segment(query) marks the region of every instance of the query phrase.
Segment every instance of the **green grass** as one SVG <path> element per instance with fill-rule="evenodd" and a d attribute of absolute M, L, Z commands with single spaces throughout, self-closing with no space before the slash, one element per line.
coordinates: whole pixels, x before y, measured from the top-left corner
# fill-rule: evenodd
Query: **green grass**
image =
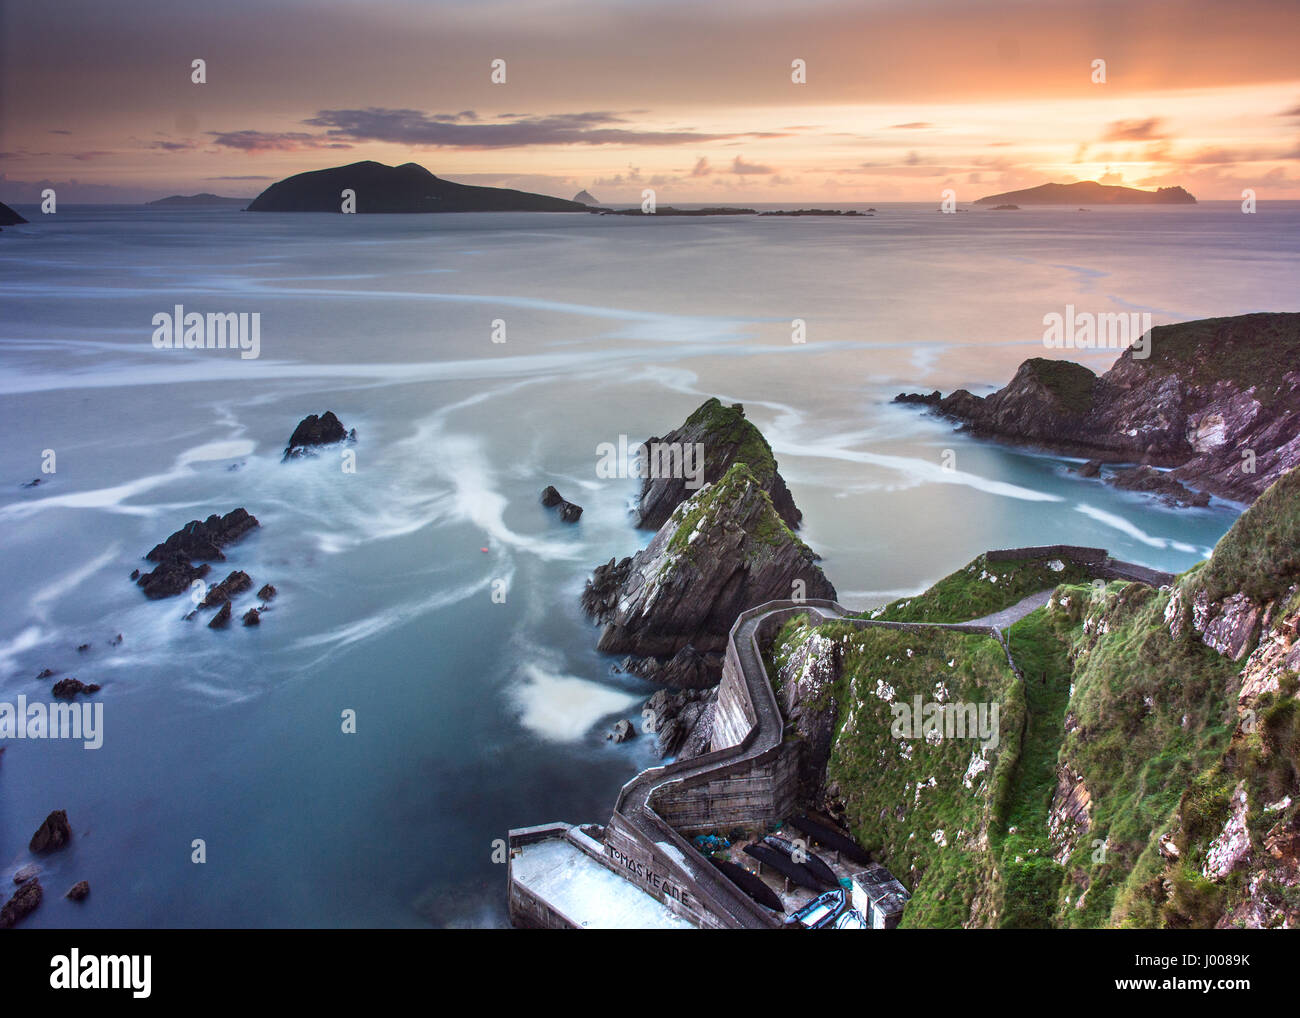
<path fill-rule="evenodd" d="M 935 631 L 920 633 L 858 628 L 846 623 L 825 623 L 815 630 L 825 637 L 842 643 L 844 650 L 840 681 L 825 696 L 841 706 L 827 778 L 843 789 L 852 834 L 913 891 L 903 925 L 945 927 L 966 925 L 981 909 L 980 900 L 990 900 L 991 858 L 980 847 L 997 790 L 1005 785 L 1004 771 L 1014 764 L 1024 713 L 1023 698 L 999 644 L 989 636 Z M 966 788 L 962 779 L 980 743 L 974 739 L 948 739 L 935 743 L 894 737 L 891 704 L 877 696 L 877 682 L 893 688 L 893 702 L 911 704 L 913 695 L 934 702 L 938 683 L 946 689 L 946 702 L 999 703 L 999 745 L 989 753 L 989 767 Z M 786 623 L 774 641 L 771 658 L 779 667 L 813 631 L 804 616 Z M 948 846 L 937 845 L 932 835 L 942 829 Z M 903 817 L 893 811 L 901 804 Z"/>
<path fill-rule="evenodd" d="M 1175 372 L 1192 384 L 1210 385 L 1222 380 L 1231 380 L 1241 388 L 1256 387 L 1255 397 L 1265 404 L 1272 402 L 1287 389 L 1278 365 L 1295 364 L 1300 358 L 1300 313 L 1259 313 L 1239 316 L 1214 318 L 1156 327 L 1152 330 L 1152 353 L 1146 363 L 1150 371 Z"/>
<path fill-rule="evenodd" d="M 878 609 L 858 614 L 862 617 L 890 621 L 939 622 L 964 622 L 1009 608 L 1031 594 L 1052 588 L 1062 583 L 1082 583 L 1089 579 L 1088 569 L 1063 559 L 1064 570 L 1057 572 L 1047 567 L 1048 559 L 1038 560 L 990 562 L 982 555 L 966 566 L 938 582 L 922 594 L 897 600 Z"/>
<path fill-rule="evenodd" d="M 688 539 L 697 528 L 708 530 L 727 516 L 745 515 L 746 511 L 738 502 L 746 497 L 759 503 L 745 531 L 756 548 L 776 547 L 789 543 L 807 551 L 807 547 L 786 525 L 774 508 L 769 494 L 761 486 L 748 464 L 736 461 L 723 477 L 679 505 L 670 520 L 679 521 L 667 549 L 674 557 L 689 557 L 692 547 Z"/>
<path fill-rule="evenodd" d="M 1087 413 L 1092 407 L 1094 390 L 1098 377 L 1089 369 L 1072 361 L 1046 358 L 1032 358 L 1025 363 L 1039 383 L 1050 392 L 1062 408 L 1070 413 L 1079 414 Z"/>
<path fill-rule="evenodd" d="M 1239 592 L 1245 593 L 1260 602 L 1279 596 L 1293 583 L 1300 572 L 1300 469 L 1294 469 L 1284 475 L 1266 490 L 1236 522 L 1218 543 L 1210 560 L 1197 574 L 1197 582 L 1204 587 L 1211 601 Z"/>
<path fill-rule="evenodd" d="M 737 445 L 737 451 L 733 463 L 746 463 L 763 488 L 770 488 L 775 478 L 777 465 L 769 445 L 757 427 L 745 418 L 742 404 L 727 406 L 716 398 L 710 398 L 692 413 L 685 423 L 685 429 L 704 428 L 711 443 Z"/>

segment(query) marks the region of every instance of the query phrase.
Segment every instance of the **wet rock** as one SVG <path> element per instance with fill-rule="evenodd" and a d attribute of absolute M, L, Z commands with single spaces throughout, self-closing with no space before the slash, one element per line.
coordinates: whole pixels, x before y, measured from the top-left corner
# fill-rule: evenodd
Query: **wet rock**
<path fill-rule="evenodd" d="M 90 643 L 83 643 L 76 648 L 79 653 L 84 653 L 90 649 Z"/>
<path fill-rule="evenodd" d="M 17 886 L 37 877 L 41 869 L 37 864 L 27 864 L 16 871 L 13 876 L 13 883 Z"/>
<path fill-rule="evenodd" d="M 79 694 L 92 694 L 99 691 L 101 687 L 99 684 L 86 684 L 73 677 L 67 677 L 54 684 L 52 691 L 53 696 L 60 699 L 73 700 Z"/>
<path fill-rule="evenodd" d="M 0 911 L 0 929 L 9 929 L 36 909 L 42 901 L 43 891 L 39 880 L 33 880 L 21 885 Z"/>
<path fill-rule="evenodd" d="M 226 628 L 229 624 L 231 619 L 232 613 L 230 601 L 224 602 L 219 610 L 208 623 L 209 628 L 216 629 Z"/>
<path fill-rule="evenodd" d="M 90 886 L 88 881 L 82 880 L 73 885 L 68 891 L 64 897 L 74 901 L 82 901 L 87 897 L 90 892 Z"/>
<path fill-rule="evenodd" d="M 29 482 L 23 483 L 21 487 L 30 489 L 38 486 L 42 483 L 40 478 L 36 478 Z"/>
<path fill-rule="evenodd" d="M 264 602 L 268 602 L 276 597 L 277 590 L 274 586 L 268 583 L 263 586 L 257 593 L 257 597 Z"/>
<path fill-rule="evenodd" d="M 942 401 L 942 394 L 938 389 L 928 394 L 918 393 L 901 393 L 894 397 L 893 403 L 936 406 Z"/>
<path fill-rule="evenodd" d="M 137 568 L 132 571 L 129 578 L 133 581 L 138 581 L 140 574 L 140 570 Z"/>
<path fill-rule="evenodd" d="M 151 599 L 159 599 L 178 595 L 188 590 L 194 580 L 206 577 L 212 568 L 206 563 L 196 566 L 191 564 L 183 555 L 175 554 L 162 561 L 154 570 L 138 577 L 137 583 L 143 590 L 146 596 Z"/>
<path fill-rule="evenodd" d="M 284 459 L 294 458 L 311 454 L 313 447 L 338 443 L 349 438 L 349 434 L 335 414 L 330 410 L 321 415 L 310 414 L 297 425 L 284 452 Z M 350 436 L 355 441 L 355 429 Z"/>
<path fill-rule="evenodd" d="M 577 522 L 583 511 L 582 507 L 563 499 L 555 487 L 549 486 L 543 490 L 541 497 L 542 504 L 547 507 L 559 507 L 559 513 L 562 521 L 570 523 Z"/>
<path fill-rule="evenodd" d="M 741 611 L 773 599 L 788 598 L 797 591 L 809 598 L 834 598 L 835 590 L 816 563 L 816 555 L 793 534 L 776 512 L 771 498 L 746 465 L 738 462 L 725 476 L 678 506 L 648 547 L 630 559 L 597 568 L 582 595 L 582 606 L 604 626 L 597 648 L 608 653 L 628 653 L 643 657 L 672 657 L 688 645 L 703 654 L 723 652 L 730 628 Z"/>
<path fill-rule="evenodd" d="M 54 676 L 56 674 L 51 668 L 45 668 L 36 677 L 38 681 Z"/>
<path fill-rule="evenodd" d="M 259 526 L 257 519 L 241 507 L 231 511 L 224 516 L 211 515 L 204 521 L 193 520 L 151 550 L 146 557 L 149 561 L 161 563 L 178 555 L 188 560 L 221 561 L 225 558 L 222 548 L 240 539 L 253 529 Z"/>
<path fill-rule="evenodd" d="M 1165 504 L 1175 507 L 1204 507 L 1209 505 L 1210 497 L 1208 493 L 1193 491 L 1166 472 L 1145 465 L 1117 471 L 1110 477 L 1110 482 L 1119 488 L 1157 495 Z"/>
<path fill-rule="evenodd" d="M 241 570 L 235 570 L 219 583 L 209 588 L 207 594 L 200 607 L 213 607 L 231 600 L 240 593 L 252 587 L 252 580 L 249 575 Z"/>
<path fill-rule="evenodd" d="M 635 737 L 637 733 L 634 724 L 629 720 L 620 720 L 614 726 L 611 732 L 606 736 L 607 740 L 611 740 L 616 743 L 622 743 Z"/>
<path fill-rule="evenodd" d="M 65 810 L 55 810 L 50 813 L 29 841 L 29 850 L 36 855 L 54 851 L 64 846 L 73 837 Z"/>
<path fill-rule="evenodd" d="M 260 625 L 260 611 L 256 608 L 251 608 L 243 615 L 242 620 L 243 625 L 247 627 Z"/>
<path fill-rule="evenodd" d="M 1087 478 L 1094 478 L 1099 476 L 1103 464 L 1098 460 L 1089 460 L 1077 468 L 1076 472 L 1079 476 Z"/>

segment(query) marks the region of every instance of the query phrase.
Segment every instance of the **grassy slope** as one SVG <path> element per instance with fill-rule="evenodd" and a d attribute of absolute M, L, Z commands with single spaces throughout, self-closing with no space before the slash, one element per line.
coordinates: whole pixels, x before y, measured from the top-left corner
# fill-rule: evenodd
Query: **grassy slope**
<path fill-rule="evenodd" d="M 964 568 L 939 581 L 922 594 L 898 600 L 872 611 L 860 613 L 861 617 L 892 621 L 938 622 L 963 622 L 1011 607 L 1027 596 L 1063 583 L 1087 582 L 1088 570 L 1069 562 L 1064 562 L 1064 570 L 1058 572 L 1049 568 L 1046 560 L 989 563 L 982 554 Z"/>
<path fill-rule="evenodd" d="M 692 413 L 685 423 L 685 429 L 705 428 L 711 444 L 728 445 L 735 444 L 738 448 L 733 462 L 747 464 L 762 486 L 768 489 L 773 482 L 776 471 L 776 462 L 769 445 L 757 427 L 747 420 L 740 405 L 727 406 L 715 397 L 709 399 Z"/>

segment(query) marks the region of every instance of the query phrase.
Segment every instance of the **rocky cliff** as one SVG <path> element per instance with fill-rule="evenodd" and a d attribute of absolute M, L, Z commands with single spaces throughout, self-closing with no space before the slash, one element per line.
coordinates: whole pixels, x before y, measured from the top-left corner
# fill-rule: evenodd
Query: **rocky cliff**
<path fill-rule="evenodd" d="M 17 225 L 27 223 L 28 221 L 8 206 L 0 202 L 0 226 Z"/>
<path fill-rule="evenodd" d="M 1148 472 L 1118 476 L 1119 483 L 1159 492 L 1177 500 L 1192 501 L 1188 487 L 1249 504 L 1300 460 L 1300 313 L 1261 313 L 1157 327 L 1150 331 L 1150 357 L 1140 358 L 1133 347 L 1123 352 L 1108 372 L 1100 376 L 1070 361 L 1035 358 L 1024 362 L 1008 385 L 983 399 L 962 388 L 943 398 L 940 394 L 900 396 L 898 401 L 926 404 L 980 436 L 1092 457 L 1099 460 L 1173 469 L 1163 482 Z"/>
<path fill-rule="evenodd" d="M 775 509 L 787 526 L 796 530 L 802 517 L 778 469 L 769 444 L 758 429 L 746 419 L 742 404 L 725 405 L 712 397 L 694 411 L 683 425 L 662 437 L 651 437 L 645 443 L 648 448 L 664 447 L 682 449 L 699 445 L 703 450 L 703 483 L 713 483 L 727 473 L 736 462 L 745 463 L 771 499 Z M 693 493 L 681 471 L 675 471 L 678 476 L 644 477 L 635 523 L 639 528 L 656 529 L 662 526 L 680 503 Z"/>
<path fill-rule="evenodd" d="M 996 640 L 936 630 L 904 632 L 792 621 L 776 635 L 769 656 L 769 672 L 795 736 L 813 745 L 833 711 L 831 751 L 821 779 L 841 799 L 855 837 L 913 889 L 906 925 L 1029 927 L 1296 927 L 1300 916 L 1300 471 L 1290 471 L 1266 491 L 1219 542 L 1212 557 L 1161 588 L 1064 573 L 1049 602 L 1010 628 L 1006 638 L 1018 670 L 1011 674 Z M 891 731 L 891 710 L 916 698 L 930 703 L 1000 703 L 998 746 Z M 968 611 L 951 594 L 971 584 L 963 573 L 872 615 L 896 620 L 956 621 Z M 993 583 L 1011 603 L 1023 596 L 1020 585 Z"/>
<path fill-rule="evenodd" d="M 793 534 L 774 508 L 771 497 L 747 464 L 737 462 L 721 477 L 679 505 L 645 550 L 596 569 L 581 598 L 585 610 L 603 625 L 598 650 L 664 659 L 678 655 L 715 654 L 724 650 L 728 631 L 741 611 L 761 603 L 801 592 L 809 598 L 834 598 L 834 588 L 818 567 L 815 554 Z M 716 669 L 706 676 L 716 682 Z"/>

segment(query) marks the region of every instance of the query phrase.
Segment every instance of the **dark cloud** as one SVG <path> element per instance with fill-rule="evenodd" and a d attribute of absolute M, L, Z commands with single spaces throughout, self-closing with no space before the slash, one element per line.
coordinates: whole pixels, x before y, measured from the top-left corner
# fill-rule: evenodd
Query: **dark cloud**
<path fill-rule="evenodd" d="M 373 141 L 418 146 L 470 149 L 508 148 L 541 145 L 673 145 L 742 137 L 747 135 L 698 133 L 693 131 L 653 131 L 614 126 L 629 122 L 615 113 L 600 111 L 539 116 L 511 115 L 506 123 L 480 123 L 471 111 L 454 115 L 431 114 L 411 109 L 368 108 L 319 111 L 317 115 L 304 121 L 309 126 L 325 128 L 327 138 L 355 141 Z"/>
<path fill-rule="evenodd" d="M 1107 141 L 1142 140 L 1153 140 L 1165 137 L 1161 132 L 1162 119 L 1154 117 L 1142 120 L 1123 120 L 1115 121 L 1109 124 L 1102 140 Z"/>
<path fill-rule="evenodd" d="M 303 132 L 264 132 L 253 130 L 243 130 L 230 132 L 208 132 L 215 140 L 215 145 L 251 153 L 271 151 L 292 151 L 308 149 L 350 149 L 351 145 Z"/>

